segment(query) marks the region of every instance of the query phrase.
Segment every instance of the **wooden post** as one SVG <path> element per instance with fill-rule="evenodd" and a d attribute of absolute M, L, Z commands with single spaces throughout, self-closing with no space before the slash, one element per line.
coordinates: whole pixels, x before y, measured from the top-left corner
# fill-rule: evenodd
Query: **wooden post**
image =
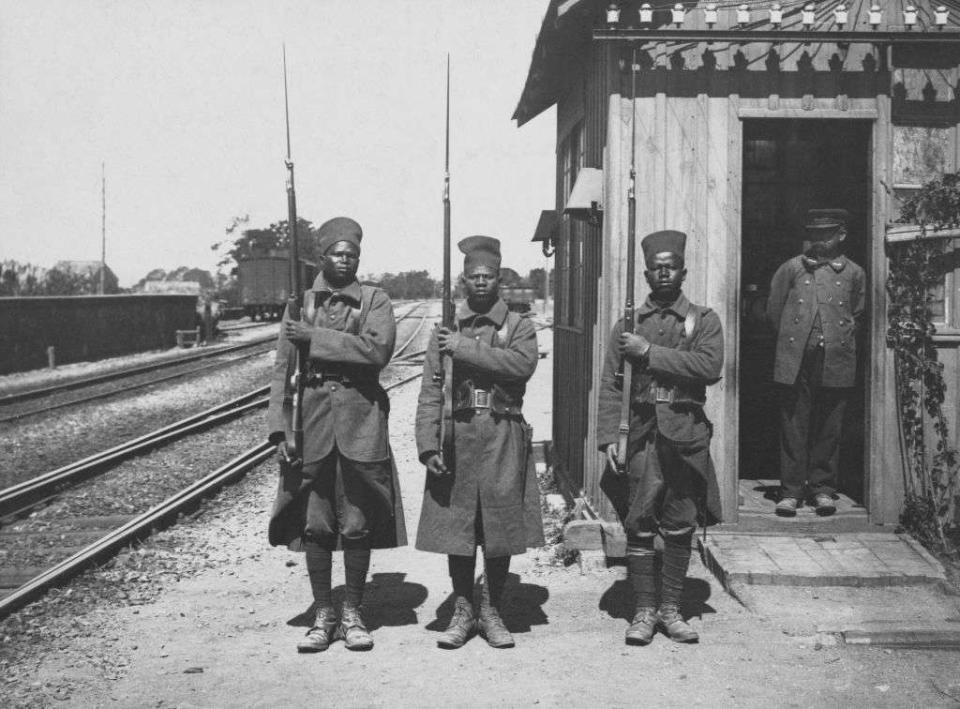
<path fill-rule="evenodd" d="M 48 369 L 55 369 L 56 367 L 55 346 L 48 346 L 46 349 L 48 364 Z"/>

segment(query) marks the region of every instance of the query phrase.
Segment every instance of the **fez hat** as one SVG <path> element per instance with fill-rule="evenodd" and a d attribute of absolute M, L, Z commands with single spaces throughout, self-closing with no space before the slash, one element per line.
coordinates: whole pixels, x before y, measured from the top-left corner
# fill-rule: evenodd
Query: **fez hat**
<path fill-rule="evenodd" d="M 844 209 L 809 209 L 804 227 L 808 230 L 834 230 L 840 227 L 846 226 L 849 220 L 850 216 L 848 211 Z"/>
<path fill-rule="evenodd" d="M 359 247 L 363 236 L 361 227 L 358 223 L 347 217 L 337 217 L 327 221 L 320 226 L 318 232 L 318 250 L 321 255 L 325 254 L 336 242 L 345 241 Z"/>
<path fill-rule="evenodd" d="M 464 272 L 468 272 L 477 265 L 484 265 L 498 270 L 501 262 L 500 243 L 495 237 L 476 235 L 465 238 L 458 243 L 458 248 L 465 254 L 464 261 Z"/>
<path fill-rule="evenodd" d="M 641 246 L 643 250 L 645 262 L 649 263 L 655 255 L 665 252 L 675 253 L 683 259 L 685 251 L 686 234 L 682 232 L 673 230 L 664 230 L 651 233 L 644 237 L 641 242 Z"/>

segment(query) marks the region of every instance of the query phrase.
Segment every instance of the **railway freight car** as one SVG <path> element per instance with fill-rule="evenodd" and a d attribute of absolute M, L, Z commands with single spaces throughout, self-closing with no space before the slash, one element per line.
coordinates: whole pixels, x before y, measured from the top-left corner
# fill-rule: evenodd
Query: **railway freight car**
<path fill-rule="evenodd" d="M 530 312 L 535 299 L 534 289 L 526 284 L 524 280 L 512 269 L 505 267 L 501 269 L 501 280 L 500 295 L 507 305 L 509 310 L 523 313 Z"/>
<path fill-rule="evenodd" d="M 282 316 L 289 293 L 289 256 L 276 254 L 275 255 L 251 257 L 238 262 L 238 274 L 241 303 L 245 314 L 253 320 L 277 320 Z M 317 264 L 301 258 L 300 262 L 302 283 L 307 287 L 311 286 L 317 274 Z"/>

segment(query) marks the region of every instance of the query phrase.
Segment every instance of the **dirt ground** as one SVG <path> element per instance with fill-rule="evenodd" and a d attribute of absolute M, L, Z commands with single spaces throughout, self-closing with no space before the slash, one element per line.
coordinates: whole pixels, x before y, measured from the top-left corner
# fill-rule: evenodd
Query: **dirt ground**
<path fill-rule="evenodd" d="M 688 580 L 686 609 L 703 636 L 700 645 L 678 646 L 659 634 L 649 647 L 627 647 L 622 640 L 631 606 L 622 568 L 558 566 L 551 550 L 534 551 L 514 559 L 506 618 L 518 644 L 514 650 L 494 650 L 478 637 L 458 652 L 436 649 L 435 637 L 450 615 L 450 586 L 443 557 L 405 548 L 374 553 L 365 607 L 377 646 L 369 653 L 349 653 L 339 641 L 323 654 L 299 655 L 294 646 L 309 625 L 311 600 L 302 556 L 266 545 L 265 530 L 277 473 L 268 463 L 184 523 L 159 535 L 100 574 L 130 585 L 145 584 L 152 590 L 134 603 L 108 599 L 81 615 L 48 614 L 10 665 L 1 666 L 0 699 L 5 706 L 107 707 L 492 706 L 556 706 L 580 703 L 601 706 L 632 706 L 651 703 L 661 706 L 960 706 L 960 674 L 957 652 L 899 651 L 831 645 L 816 635 L 817 607 L 797 596 L 765 596 L 765 613 L 753 614 L 728 595 L 696 560 Z M 415 533 L 423 478 L 410 437 L 417 387 L 414 383 L 395 392 L 391 429 L 401 475 L 409 533 Z M 176 562 L 177 573 L 163 571 L 150 560 L 163 557 Z M 7 630 L 3 641 L 8 650 L 25 639 Z M 335 558 L 334 581 L 342 580 L 342 563 Z"/>

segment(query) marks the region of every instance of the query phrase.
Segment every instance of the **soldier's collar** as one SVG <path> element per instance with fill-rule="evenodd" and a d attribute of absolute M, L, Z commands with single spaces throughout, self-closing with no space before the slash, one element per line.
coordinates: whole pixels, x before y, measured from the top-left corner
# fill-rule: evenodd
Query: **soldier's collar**
<path fill-rule="evenodd" d="M 646 317 L 654 313 L 663 311 L 673 313 L 682 319 L 685 318 L 690 308 L 690 303 L 683 292 L 681 291 L 677 299 L 671 304 L 661 308 L 648 296 L 645 302 L 639 307 L 637 314 L 638 319 Z"/>
<path fill-rule="evenodd" d="M 805 255 L 801 255 L 801 260 L 803 264 L 808 270 L 813 271 L 825 265 L 829 265 L 835 272 L 839 273 L 845 268 L 847 261 L 844 255 L 841 254 L 829 260 L 818 260 Z"/>
<path fill-rule="evenodd" d="M 349 300 L 357 304 L 361 303 L 362 299 L 362 290 L 359 282 L 356 279 L 344 287 L 339 289 L 335 289 L 325 281 L 323 274 L 319 274 L 315 280 L 311 290 L 315 292 L 319 300 L 323 301 L 335 294 L 339 295 L 341 299 Z"/>
<path fill-rule="evenodd" d="M 502 299 L 498 298 L 487 313 L 476 313 L 471 309 L 466 300 L 462 303 L 457 315 L 458 322 L 462 322 L 474 319 L 485 319 L 492 323 L 495 327 L 501 328 L 507 316 L 508 309 L 505 303 Z"/>

